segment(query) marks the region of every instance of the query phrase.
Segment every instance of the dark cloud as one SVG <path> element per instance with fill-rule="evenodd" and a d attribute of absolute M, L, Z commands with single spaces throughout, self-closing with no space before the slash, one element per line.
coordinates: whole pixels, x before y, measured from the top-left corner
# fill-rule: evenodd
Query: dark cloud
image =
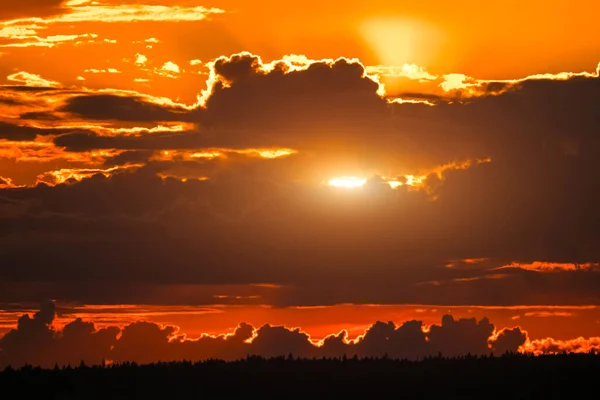
<path fill-rule="evenodd" d="M 527 333 L 517 327 L 510 329 L 506 328 L 499 332 L 496 338 L 492 342 L 492 346 L 494 354 L 504 354 L 508 352 L 514 352 L 514 348 L 517 347 L 517 348 L 523 344 L 527 341 Z"/>
<path fill-rule="evenodd" d="M 42 136 L 47 135 L 55 135 L 64 134 L 70 132 L 74 132 L 74 130 L 56 129 L 48 129 L 22 125 L 16 125 L 0 121 L 0 139 L 6 139 L 12 141 L 30 141 L 35 139 L 38 135 Z"/>
<path fill-rule="evenodd" d="M 365 75 L 364 67 L 358 63 L 341 59 L 333 63 L 318 62 L 301 71 L 288 71 L 286 64 L 277 64 L 271 72 L 265 71 L 258 57 L 246 53 L 228 58 L 221 58 L 215 61 L 214 70 L 227 84 L 216 83 L 206 104 L 206 110 L 199 115 L 201 119 L 207 127 L 219 126 L 234 127 L 252 126 L 261 129 L 269 128 L 284 129 L 304 129 L 301 133 L 305 136 L 315 135 L 314 129 L 325 130 L 334 127 L 351 129 L 363 124 L 373 125 L 374 119 L 384 117 L 387 112 L 385 103 L 377 94 L 378 84 Z"/>
<path fill-rule="evenodd" d="M 189 163 L 191 171 L 212 176 L 208 181 L 162 179 L 156 174 L 188 164 L 180 162 L 152 163 L 136 171 L 119 173 L 108 179 L 101 175 L 72 184 L 6 191 L 4 198 L 14 206 L 6 208 L 0 229 L 3 263 L 0 272 L 3 282 L 36 282 L 56 285 L 52 298 L 90 302 L 119 301 L 101 288 L 114 283 L 114 275 L 132 296 L 129 301 L 139 301 L 130 290 L 139 285 L 278 283 L 291 286 L 273 300 L 279 305 L 305 305 L 351 303 L 509 304 L 594 304 L 599 301 L 597 288 L 600 276 L 596 270 L 567 271 L 551 274 L 516 269 L 496 271 L 492 269 L 516 261 L 554 260 L 566 262 L 585 261 L 596 258 L 593 236 L 580 236 L 579 253 L 561 254 L 565 246 L 538 246 L 548 227 L 544 225 L 537 231 L 509 212 L 495 216 L 505 207 L 490 200 L 461 198 L 459 193 L 447 192 L 446 186 L 466 184 L 463 190 L 475 196 L 476 190 L 466 183 L 470 176 L 477 184 L 478 169 L 493 168 L 493 163 L 449 174 L 435 202 L 425 192 L 367 186 L 361 193 L 345 193 L 333 188 L 291 181 L 296 156 L 269 161 L 242 157 Z M 490 256 L 490 260 L 471 269 L 445 267 L 449 261 Z M 18 296 L 32 296 L 36 290 L 21 292 Z M 65 287 L 76 282 L 83 291 Z M 481 188 L 491 189 L 487 182 L 481 182 Z"/>
<path fill-rule="evenodd" d="M 51 328 L 55 317 L 55 308 L 53 303 L 46 303 L 32 318 L 25 314 L 19 319 L 17 329 L 10 331 L 0 339 L 0 365 L 22 365 L 27 363 L 49 367 L 55 364 L 62 365 L 77 365 L 82 361 L 91 364 L 98 364 L 107 357 L 112 346 L 116 344 L 119 328 L 113 327 L 96 330 L 94 324 L 77 319 L 69 323 L 59 332 Z"/>
<path fill-rule="evenodd" d="M 206 147 L 297 146 L 299 154 L 272 160 L 231 153 L 213 160 L 150 162 L 146 167 L 106 178 L 101 175 L 73 184 L 8 191 L 4 196 L 25 206 L 6 214 L 0 226 L 2 263 L 0 276 L 4 282 L 63 284 L 71 281 L 90 288 L 119 279 L 124 284 L 218 284 L 279 283 L 291 288 L 277 300 L 279 305 L 305 305 L 356 302 L 464 304 L 598 304 L 599 271 L 565 271 L 553 275 L 532 271 L 497 271 L 493 269 L 514 262 L 542 261 L 576 263 L 599 262 L 600 146 L 597 133 L 600 80 L 592 78 L 526 81 L 507 93 L 440 105 L 388 104 L 377 95 L 377 83 L 364 76 L 361 64 L 340 60 L 334 63 L 315 63 L 305 70 L 289 72 L 281 65 L 268 72 L 252 54 L 217 59 L 214 70 L 226 84 L 216 84 L 205 106 L 192 111 L 165 108 L 134 97 L 90 96 L 73 98 L 64 109 L 88 118 L 152 121 L 182 119 L 199 123 L 198 129 L 190 132 L 145 134 L 139 137 L 102 137 L 87 133 L 72 133 L 56 138 L 56 144 L 78 151 L 96 148 L 116 148 L 128 150 L 109 164 L 145 161 L 158 149 L 201 149 Z M 322 184 L 324 180 L 343 173 L 347 165 L 362 167 L 372 175 L 428 174 L 436 165 L 455 162 L 441 174 L 429 173 L 421 190 L 387 188 L 378 175 L 359 192 L 340 191 Z M 489 260 L 471 269 L 445 267 L 450 261 L 481 258 Z M 461 168 L 460 161 L 491 157 L 491 162 Z M 160 178 L 156 175 L 187 177 L 187 182 Z"/>
<path fill-rule="evenodd" d="M 18 327 L 0 338 L 0 368 L 7 365 L 18 366 L 26 363 L 50 367 L 54 365 L 78 365 L 82 360 L 88 364 L 100 364 L 104 359 L 116 362 L 134 361 L 141 363 L 177 360 L 199 360 L 214 358 L 230 360 L 239 359 L 249 355 L 272 357 L 292 355 L 296 357 L 339 357 L 343 356 L 376 357 L 388 356 L 394 358 L 414 360 L 441 353 L 447 357 L 470 354 L 482 355 L 494 352 L 517 352 L 527 339 L 526 333 L 517 328 L 501 331 L 497 337 L 493 337 L 494 327 L 486 318 L 478 322 L 474 319 L 463 319 L 455 320 L 449 315 L 444 316 L 441 325 L 432 325 L 426 333 L 422 321 L 409 321 L 397 328 L 394 323 L 377 322 L 368 328 L 364 335 L 355 341 L 347 341 L 346 331 L 327 337 L 320 346 L 313 343 L 309 335 L 298 329 L 267 325 L 255 329 L 250 325 L 242 323 L 231 334 L 190 339 L 180 334 L 175 327 L 159 325 L 142 321 L 132 323 L 121 329 L 112 327 L 96 330 L 93 323 L 77 319 L 67 324 L 60 332 L 51 327 L 55 314 L 54 306 L 50 302 L 31 318 L 26 314 L 19 319 Z"/>
<path fill-rule="evenodd" d="M 89 133 L 76 133 L 68 134 L 55 138 L 54 143 L 58 146 L 64 147 L 70 151 L 87 151 L 91 149 L 108 149 L 145 150 L 195 149 L 206 147 L 216 147 L 219 143 L 206 140 L 205 136 L 198 132 L 159 132 L 141 136 L 101 136 L 89 131 Z"/>
<path fill-rule="evenodd" d="M 422 321 L 409 321 L 397 328 L 393 322 L 377 322 L 367 329 L 362 340 L 355 344 L 356 354 L 362 357 L 367 357 L 371 356 L 382 357 L 386 355 L 390 357 L 397 358 L 415 359 L 432 354 L 427 342 L 427 337 L 423 329 L 424 327 Z M 325 347 L 332 344 L 326 341 Z"/>
<path fill-rule="evenodd" d="M 110 147 L 130 149 L 225 147 L 259 147 L 282 146 L 317 151 L 323 158 L 343 147 L 347 155 L 367 160 L 380 169 L 397 168 L 402 165 L 416 168 L 471 158 L 492 157 L 495 161 L 514 162 L 509 157 L 519 158 L 536 156 L 555 157 L 584 152 L 598 152 L 598 142 L 592 132 L 599 119 L 592 105 L 598 100 L 598 79 L 576 77 L 567 81 L 539 80 L 525 81 L 503 94 L 447 103 L 443 102 L 434 107 L 417 104 L 389 104 L 377 94 L 378 84 L 366 76 L 362 65 L 342 59 L 334 63 L 316 62 L 305 70 L 291 71 L 282 63 L 270 70 L 255 55 L 243 54 L 217 59 L 213 68 L 217 79 L 204 106 L 189 111 L 148 103 L 142 98 L 101 95 L 74 97 L 64 109 L 82 117 L 134 121 L 161 121 L 178 120 L 199 122 L 202 129 L 173 137 L 162 135 L 138 138 L 66 137 L 60 139 L 60 143 L 74 149 L 105 148 Z M 491 82 L 492 90 L 502 91 L 497 82 Z M 407 94 L 414 98 L 419 94 Z"/>
<path fill-rule="evenodd" d="M 129 164 L 134 164 L 145 163 L 153 156 L 153 151 L 143 150 L 141 151 L 125 151 L 116 156 L 109 158 L 105 161 L 105 165 L 109 167 L 122 165 Z M 73 134 L 72 136 L 77 136 L 77 134 Z M 65 137 L 71 136 L 70 134 Z"/>
<path fill-rule="evenodd" d="M 15 92 L 26 92 L 38 94 L 51 94 L 54 92 L 59 93 L 64 91 L 55 87 L 33 86 L 6 85 L 0 86 L 0 92 L 6 93 Z"/>
<path fill-rule="evenodd" d="M 180 108 L 163 106 L 152 103 L 140 97 L 130 97 L 114 95 L 101 95 L 96 94 L 69 98 L 66 102 L 58 111 L 69 112 L 76 116 L 92 120 L 109 120 L 132 121 L 146 122 L 163 121 L 178 121 L 186 119 L 185 110 Z"/>
<path fill-rule="evenodd" d="M 445 315 L 442 319 L 442 325 L 432 325 L 428 334 L 429 340 L 429 345 L 433 351 L 448 356 L 457 356 L 467 354 L 484 354 L 489 351 L 488 339 L 494 331 L 494 326 L 485 318 L 478 322 L 474 319 L 461 319 L 456 321 L 451 315 Z"/>
<path fill-rule="evenodd" d="M 57 121 L 61 120 L 61 117 L 57 115 L 50 111 L 42 111 L 38 112 L 27 112 L 20 115 L 20 119 L 24 120 L 28 120 L 39 121 L 37 120 L 46 121 Z"/>
<path fill-rule="evenodd" d="M 4 20 L 20 18 L 37 17 L 43 17 L 58 14 L 65 10 L 61 7 L 66 0 L 23 0 L 18 2 L 6 2 L 2 7 L 0 13 L 0 20 Z"/>

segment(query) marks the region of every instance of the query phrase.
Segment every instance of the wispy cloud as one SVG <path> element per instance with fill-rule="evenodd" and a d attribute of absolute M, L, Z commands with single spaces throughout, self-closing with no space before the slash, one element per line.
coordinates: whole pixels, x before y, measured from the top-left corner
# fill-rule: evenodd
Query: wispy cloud
<path fill-rule="evenodd" d="M 206 19 L 209 15 L 225 13 L 224 10 L 217 8 L 208 8 L 200 6 L 191 7 L 135 4 L 112 5 L 89 1 L 90 2 L 68 2 L 64 14 L 43 18 L 39 17 L 18 19 L 4 22 L 5 26 L 20 26 L 24 24 L 46 24 L 67 23 L 88 22 L 93 21 L 107 23 L 121 22 L 154 21 L 162 22 L 169 21 L 175 22 L 182 21 L 198 21 Z"/>
<path fill-rule="evenodd" d="M 42 78 L 40 75 L 30 73 L 23 71 L 13 74 L 9 75 L 7 78 L 8 81 L 15 82 L 26 86 L 39 87 L 60 87 L 60 83 L 58 82 Z"/>

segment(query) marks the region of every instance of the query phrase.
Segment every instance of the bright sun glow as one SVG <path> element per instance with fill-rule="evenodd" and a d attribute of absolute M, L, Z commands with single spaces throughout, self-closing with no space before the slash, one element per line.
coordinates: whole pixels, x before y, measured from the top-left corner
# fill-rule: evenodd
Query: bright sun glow
<path fill-rule="evenodd" d="M 344 177 L 340 177 L 329 180 L 328 184 L 331 186 L 350 189 L 362 187 L 367 181 L 365 178 L 353 177 L 346 176 Z"/>
<path fill-rule="evenodd" d="M 360 27 L 362 35 L 371 48 L 378 57 L 381 64 L 388 65 L 399 65 L 416 63 L 420 65 L 427 65 L 435 58 L 443 43 L 444 34 L 435 27 L 424 21 L 400 17 L 380 17 L 364 21 Z"/>

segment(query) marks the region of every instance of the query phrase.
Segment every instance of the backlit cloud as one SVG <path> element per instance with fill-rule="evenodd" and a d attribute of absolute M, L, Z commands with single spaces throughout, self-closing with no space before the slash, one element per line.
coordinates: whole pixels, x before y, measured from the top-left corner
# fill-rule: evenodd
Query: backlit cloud
<path fill-rule="evenodd" d="M 367 66 L 366 71 L 371 74 L 375 74 L 386 77 L 391 77 L 396 78 L 401 77 L 416 80 L 424 80 L 428 81 L 432 80 L 436 80 L 439 76 L 428 73 L 425 68 L 412 64 L 405 64 L 401 66 L 386 66 L 382 65 L 372 66 Z"/>
<path fill-rule="evenodd" d="M 38 75 L 22 71 L 14 74 L 9 75 L 7 78 L 8 81 L 15 82 L 26 86 L 39 87 L 61 87 L 60 83 L 51 80 L 45 79 Z"/>
<path fill-rule="evenodd" d="M 86 32 L 66 34 L 62 32 L 72 32 L 74 25 L 81 26 L 99 21 L 103 24 L 110 23 L 153 22 L 191 22 L 204 20 L 210 16 L 225 13 L 222 9 L 197 6 L 180 6 L 133 4 L 119 4 L 90 1 L 86 2 L 63 2 L 55 0 L 35 0 L 42 3 L 40 8 L 30 8 L 25 5 L 15 6 L 14 14 L 0 12 L 0 18 L 9 16 L 22 17 L 14 19 L 5 19 L 0 28 L 0 47 L 9 48 L 23 48 L 38 47 L 53 48 L 59 45 L 68 43 L 77 45 L 93 43 L 98 39 L 98 34 Z M 101 38 L 101 43 L 116 44 L 118 39 L 110 38 Z M 59 34 L 45 35 L 43 31 L 62 29 Z M 157 39 L 151 38 L 146 41 L 150 49 L 153 43 L 158 43 Z M 36 16 L 35 9 L 41 11 Z M 17 10 L 24 11 L 21 15 Z"/>
<path fill-rule="evenodd" d="M 122 72 L 114 68 L 109 68 L 107 69 L 89 69 L 85 70 L 86 73 L 99 74 L 107 73 L 114 74 L 118 74 Z"/>
<path fill-rule="evenodd" d="M 142 66 L 143 65 L 148 61 L 147 57 L 142 54 L 137 53 L 136 55 L 135 64 L 138 65 Z"/>
<path fill-rule="evenodd" d="M 167 61 L 169 62 L 164 63 L 160 69 L 156 69 L 155 72 L 156 74 L 171 78 L 177 78 L 180 73 L 182 72 L 179 66 L 171 61 Z"/>
<path fill-rule="evenodd" d="M 200 6 L 191 7 L 135 4 L 127 4 L 117 5 L 91 1 L 89 2 L 66 2 L 65 13 L 53 16 L 43 18 L 39 17 L 34 17 L 4 21 L 5 26 L 19 26 L 27 23 L 32 24 L 44 24 L 71 23 L 95 21 L 101 21 L 107 23 L 145 21 L 155 21 L 159 22 L 172 21 L 199 21 L 204 19 L 213 14 L 220 14 L 225 11 L 217 8 L 207 8 Z"/>
<path fill-rule="evenodd" d="M 141 163 L 137 165 L 133 164 L 122 166 L 103 169 L 83 169 L 77 168 L 56 170 L 47 172 L 38 176 L 38 183 L 43 183 L 52 186 L 70 181 L 74 182 L 100 174 L 106 177 L 110 177 L 114 172 L 125 170 L 123 169 L 136 168 L 142 166 Z"/>
<path fill-rule="evenodd" d="M 463 96 L 476 96 L 490 94 L 496 95 L 515 88 L 527 81 L 547 80 L 564 81 L 579 77 L 586 78 L 598 78 L 600 73 L 600 64 L 599 64 L 594 72 L 562 72 L 554 74 L 551 73 L 530 75 L 524 78 L 503 80 L 485 80 L 477 79 L 458 73 L 443 75 L 443 81 L 438 85 L 446 92 L 456 92 Z"/>
<path fill-rule="evenodd" d="M 597 269 L 600 267 L 600 263 L 561 263 L 543 262 L 538 261 L 531 263 L 513 263 L 509 265 L 499 268 L 499 269 L 508 268 L 518 268 L 531 271 L 540 272 L 548 272 L 571 271 L 586 270 L 593 269 Z"/>

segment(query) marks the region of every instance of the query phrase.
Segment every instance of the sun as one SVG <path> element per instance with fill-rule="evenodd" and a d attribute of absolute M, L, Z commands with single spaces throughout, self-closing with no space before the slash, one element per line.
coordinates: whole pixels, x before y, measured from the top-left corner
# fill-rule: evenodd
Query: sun
<path fill-rule="evenodd" d="M 344 176 L 342 177 L 333 178 L 328 181 L 328 183 L 330 186 L 349 189 L 354 189 L 362 187 L 366 183 L 367 179 L 358 177 L 348 176 Z"/>

